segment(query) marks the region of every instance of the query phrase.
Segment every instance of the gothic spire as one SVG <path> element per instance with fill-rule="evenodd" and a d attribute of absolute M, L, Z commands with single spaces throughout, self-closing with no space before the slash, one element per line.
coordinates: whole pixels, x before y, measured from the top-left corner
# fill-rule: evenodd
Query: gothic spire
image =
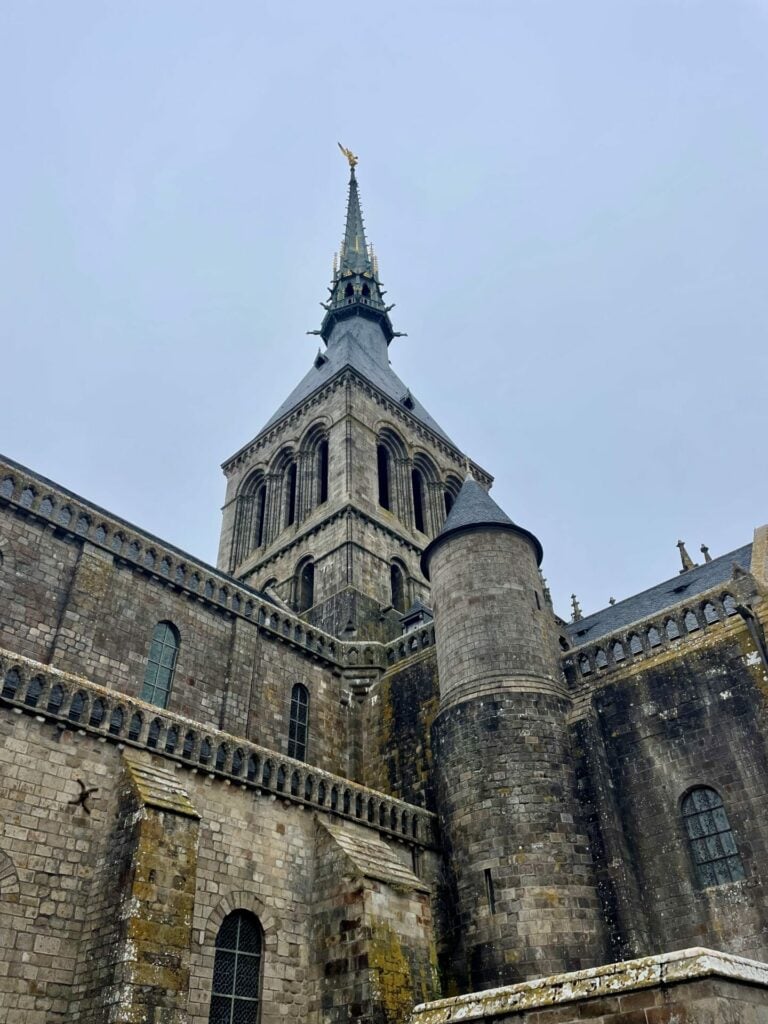
<path fill-rule="evenodd" d="M 371 247 L 367 244 L 355 169 L 358 159 L 352 152 L 339 144 L 339 148 L 348 160 L 350 171 L 345 229 L 338 260 L 334 259 L 333 276 L 328 303 L 323 303 L 326 313 L 319 333 L 328 345 L 334 326 L 341 321 L 356 317 L 361 317 L 378 322 L 388 344 L 395 335 L 388 313 L 392 306 L 386 306 L 383 300 L 384 293 L 379 279 L 377 262 Z"/>
<path fill-rule="evenodd" d="M 339 256 L 339 270 L 342 274 L 346 271 L 352 274 L 368 274 L 373 277 L 373 269 L 371 256 L 366 243 L 364 224 L 360 205 L 358 184 L 355 173 L 355 166 L 351 163 L 345 231 Z"/>

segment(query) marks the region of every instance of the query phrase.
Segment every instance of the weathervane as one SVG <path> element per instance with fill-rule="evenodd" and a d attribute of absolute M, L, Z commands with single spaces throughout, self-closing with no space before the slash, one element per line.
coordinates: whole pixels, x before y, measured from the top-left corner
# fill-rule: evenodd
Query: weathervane
<path fill-rule="evenodd" d="M 340 141 L 337 145 L 346 158 L 350 167 L 353 171 L 358 162 L 358 157 L 354 154 L 348 149 L 341 145 Z"/>

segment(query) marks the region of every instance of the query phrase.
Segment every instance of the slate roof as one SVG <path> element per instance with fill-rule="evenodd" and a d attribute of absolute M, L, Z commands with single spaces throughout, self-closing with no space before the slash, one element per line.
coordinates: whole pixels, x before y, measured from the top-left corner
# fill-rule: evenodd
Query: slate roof
<path fill-rule="evenodd" d="M 361 317 L 345 321 L 336 327 L 327 349 L 269 420 L 260 433 L 265 431 L 294 409 L 346 367 L 351 367 L 389 398 L 399 403 L 410 391 L 389 366 L 386 348 L 386 340 L 378 325 Z M 417 420 L 453 446 L 457 447 L 417 399 L 410 393 L 411 405 L 404 407 Z"/>
<path fill-rule="evenodd" d="M 571 641 L 576 646 L 620 630 L 641 619 L 657 614 L 689 597 L 693 597 L 719 584 L 724 584 L 730 579 L 734 562 L 746 570 L 750 568 L 752 545 L 748 544 L 678 575 L 655 586 L 575 622 L 567 623 L 566 630 Z"/>
<path fill-rule="evenodd" d="M 540 542 L 534 535 L 511 520 L 482 486 L 472 476 L 467 476 L 448 516 L 445 521 L 441 530 L 425 549 L 421 557 L 421 566 L 423 574 L 429 579 L 428 565 L 431 554 L 438 545 L 450 534 L 473 527 L 492 526 L 505 526 L 530 539 L 536 548 L 537 558 L 540 565 L 543 553 Z"/>
<path fill-rule="evenodd" d="M 429 892 L 430 887 L 401 862 L 391 847 L 380 839 L 362 835 L 318 818 L 318 824 L 328 832 L 349 858 L 363 877 L 383 882 L 394 887 Z"/>
<path fill-rule="evenodd" d="M 492 524 L 515 525 L 483 487 L 474 478 L 467 476 L 438 536 L 449 533 L 456 529 L 471 525 Z"/>

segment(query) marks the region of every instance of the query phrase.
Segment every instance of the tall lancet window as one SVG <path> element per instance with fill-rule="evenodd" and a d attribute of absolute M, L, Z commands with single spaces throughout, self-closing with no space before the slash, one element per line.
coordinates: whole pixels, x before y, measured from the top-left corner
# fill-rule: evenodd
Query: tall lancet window
<path fill-rule="evenodd" d="M 294 460 L 289 466 L 285 477 L 286 495 L 286 527 L 294 524 L 296 517 L 297 472 L 297 465 Z"/>
<path fill-rule="evenodd" d="M 235 910 L 224 918 L 216 938 L 212 991 L 209 1018 L 209 1024 L 256 1024 L 259 1018 L 263 937 L 261 926 L 256 916 L 244 910 Z"/>
<path fill-rule="evenodd" d="M 256 493 L 255 500 L 255 547 L 261 547 L 264 543 L 266 539 L 265 533 L 266 513 L 266 503 L 267 489 L 266 484 L 262 484 Z"/>
<path fill-rule="evenodd" d="M 405 575 L 403 569 L 397 562 L 392 562 L 390 570 L 391 604 L 394 609 L 401 613 L 406 612 L 406 588 Z"/>
<path fill-rule="evenodd" d="M 378 501 L 380 506 L 388 510 L 391 508 L 390 487 L 390 457 L 387 448 L 380 443 L 377 448 L 378 488 Z"/>
<path fill-rule="evenodd" d="M 414 521 L 416 529 L 421 532 L 425 532 L 424 503 L 424 484 L 422 474 L 418 469 L 414 469 L 411 474 L 412 478 L 413 505 L 414 513 Z"/>
<path fill-rule="evenodd" d="M 312 559 L 308 559 L 300 564 L 296 580 L 296 608 L 299 613 L 306 611 L 312 607 L 314 603 L 314 583 L 315 571 Z"/>
<path fill-rule="evenodd" d="M 308 735 L 309 691 L 303 684 L 295 684 L 292 690 L 289 728 L 288 751 L 288 756 L 302 761 L 306 760 Z"/>
<path fill-rule="evenodd" d="M 318 498 L 319 504 L 323 504 L 328 500 L 329 488 L 329 448 L 327 439 L 323 439 L 319 444 L 317 457 L 318 463 L 318 475 L 319 479 Z"/>

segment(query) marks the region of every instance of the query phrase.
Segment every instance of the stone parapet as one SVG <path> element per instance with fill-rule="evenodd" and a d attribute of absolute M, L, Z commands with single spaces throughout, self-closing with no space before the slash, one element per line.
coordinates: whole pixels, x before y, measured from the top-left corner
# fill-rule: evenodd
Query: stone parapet
<path fill-rule="evenodd" d="M 0 706 L 33 715 L 61 729 L 75 729 L 102 742 L 116 743 L 129 748 L 145 749 L 183 767 L 249 789 L 343 819 L 353 820 L 382 834 L 422 847 L 437 847 L 436 816 L 430 812 L 227 733 L 209 729 L 200 724 L 137 699 L 0 649 L 0 679 L 5 680 L 0 691 Z"/>
<path fill-rule="evenodd" d="M 537 979 L 514 985 L 423 1004 L 416 1007 L 410 1019 L 411 1024 L 446 1024 L 458 1021 L 497 1022 L 501 1024 L 542 1024 L 556 1021 L 562 1024 L 596 1018 L 603 1024 L 672 1024 L 677 1021 L 693 1024 L 728 1020 L 754 1024 L 768 1020 L 768 964 L 698 947 Z M 720 987 L 695 985 L 706 980 L 725 982 Z"/>

